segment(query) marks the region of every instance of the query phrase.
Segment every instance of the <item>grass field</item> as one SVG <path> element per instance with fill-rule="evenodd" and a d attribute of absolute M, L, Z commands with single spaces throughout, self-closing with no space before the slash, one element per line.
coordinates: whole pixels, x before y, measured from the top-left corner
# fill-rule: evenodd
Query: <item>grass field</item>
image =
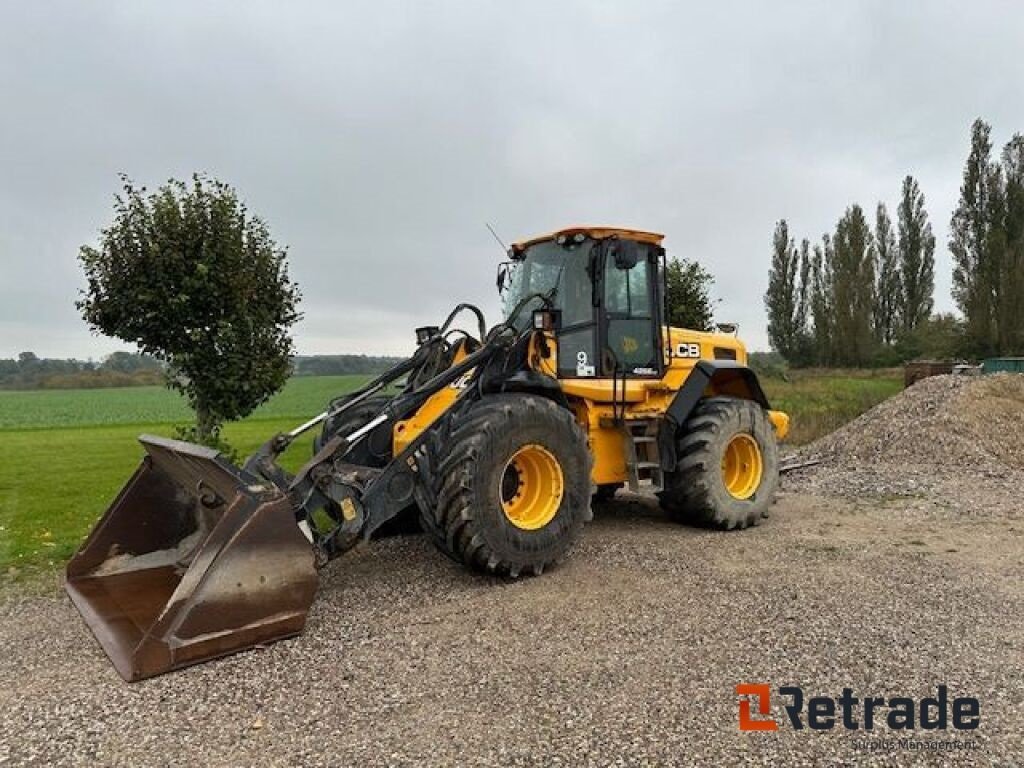
<path fill-rule="evenodd" d="M 0 462 L 0 572 L 16 578 L 28 572 L 58 565 L 67 560 L 128 478 L 144 453 L 136 438 L 145 433 L 172 437 L 175 425 L 188 423 L 190 413 L 180 397 L 158 386 L 125 389 L 0 392 L 0 443 L 3 447 Z M 225 437 L 245 456 L 276 432 L 292 428 L 323 409 L 332 397 L 351 390 L 368 380 L 368 376 L 294 377 L 282 392 L 243 421 L 225 426 Z M 313 433 L 298 441 L 284 457 L 284 465 L 294 470 L 309 458 Z"/>
<path fill-rule="evenodd" d="M 160 386 L 127 388 L 66 390 L 0 391 L 0 430 L 107 426 L 120 424 L 187 423 L 191 418 L 189 409 L 181 397 Z M 253 413 L 246 421 L 260 421 L 284 418 L 304 420 L 322 409 L 333 396 L 349 391 L 368 379 L 367 375 L 299 377 L 290 380 L 284 390 Z"/>
<path fill-rule="evenodd" d="M 903 389 L 902 372 L 894 369 L 852 370 L 809 370 L 790 370 L 785 378 L 762 378 L 762 383 L 772 407 L 785 411 L 791 415 L 791 430 L 787 442 L 793 445 L 805 444 L 842 426 L 880 402 Z"/>
<path fill-rule="evenodd" d="M 60 565 L 70 556 L 128 478 L 144 453 L 136 438 L 142 432 L 172 437 L 175 424 L 187 423 L 190 415 L 180 397 L 157 386 L 121 389 L 13 392 L 0 392 L 0 568 L 0 573 L 14 578 Z M 791 443 L 804 443 L 845 423 L 901 388 L 900 379 L 892 372 L 791 371 L 786 380 L 767 378 L 763 382 L 773 406 L 788 411 L 792 417 Z M 244 456 L 275 433 L 292 427 L 323 409 L 330 398 L 355 388 L 369 377 L 295 377 L 281 393 L 243 422 L 226 426 L 225 436 Z M 310 456 L 310 434 L 285 454 L 284 465 L 294 470 Z"/>

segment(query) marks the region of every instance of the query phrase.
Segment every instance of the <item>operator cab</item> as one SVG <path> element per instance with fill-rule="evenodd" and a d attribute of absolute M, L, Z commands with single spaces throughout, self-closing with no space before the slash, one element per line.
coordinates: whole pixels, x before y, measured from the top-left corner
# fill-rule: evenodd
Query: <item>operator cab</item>
<path fill-rule="evenodd" d="M 548 297 L 556 322 L 558 378 L 660 378 L 664 372 L 662 332 L 664 311 L 663 270 L 664 260 L 663 235 L 632 230 L 603 228 L 574 228 L 515 243 L 510 250 L 511 261 L 500 266 L 498 282 L 506 318 L 523 330 L 532 322 L 533 311 L 544 308 L 545 300 L 537 296 L 523 303 L 530 295 L 541 294 Z M 522 304 L 514 319 L 508 316 Z"/>

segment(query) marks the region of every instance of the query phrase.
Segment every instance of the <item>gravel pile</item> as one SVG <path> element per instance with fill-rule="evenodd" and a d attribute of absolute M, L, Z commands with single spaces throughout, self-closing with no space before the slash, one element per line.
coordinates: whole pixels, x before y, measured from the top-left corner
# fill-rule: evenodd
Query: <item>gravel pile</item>
<path fill-rule="evenodd" d="M 818 465 L 795 471 L 787 477 L 786 488 L 839 495 L 856 499 L 920 499 L 923 508 L 960 514 L 1017 513 L 1024 472 L 1024 441 L 1020 441 L 1020 428 L 1024 421 L 1024 375 L 1001 374 L 983 377 L 939 376 L 922 380 L 900 394 L 881 403 L 852 422 L 800 450 L 793 461 L 821 461 Z"/>

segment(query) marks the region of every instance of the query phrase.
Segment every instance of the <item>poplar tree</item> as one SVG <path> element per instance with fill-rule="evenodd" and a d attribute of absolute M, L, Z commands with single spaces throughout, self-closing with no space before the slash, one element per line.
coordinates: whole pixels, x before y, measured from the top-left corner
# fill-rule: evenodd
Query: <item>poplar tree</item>
<path fill-rule="evenodd" d="M 795 362 L 800 353 L 806 326 L 806 305 L 802 300 L 800 254 L 789 234 L 787 221 L 783 219 L 778 222 L 774 230 L 772 243 L 773 249 L 768 288 L 764 298 L 768 321 L 767 331 L 772 347 L 790 362 Z"/>
<path fill-rule="evenodd" d="M 991 151 L 990 126 L 979 118 L 974 121 L 971 130 L 971 147 L 964 169 L 959 202 L 951 218 L 949 248 L 954 257 L 953 296 L 964 316 L 968 342 L 975 352 L 985 354 L 995 351 L 995 326 L 994 315 L 995 299 L 993 274 L 999 271 L 993 268 L 991 232 L 993 216 L 990 194 L 991 185 L 995 179 L 990 158 Z"/>
<path fill-rule="evenodd" d="M 874 323 L 875 338 L 880 343 L 890 345 L 895 342 L 900 325 L 903 296 L 899 253 L 891 221 L 884 203 L 880 202 L 876 209 L 874 240 L 874 256 L 877 278 Z"/>
<path fill-rule="evenodd" d="M 1004 299 L 1001 303 L 1001 312 L 998 321 L 1003 331 L 1003 351 L 1010 354 L 1024 353 L 1024 135 L 1015 134 L 1005 147 L 1002 154 L 1003 179 L 1005 186 L 1005 213 L 1003 221 L 1006 252 L 1002 261 L 1001 280 L 1004 287 Z"/>
<path fill-rule="evenodd" d="M 822 243 L 814 245 L 810 268 L 810 313 L 812 324 L 812 337 L 815 363 L 819 365 L 831 365 L 835 360 L 833 337 L 835 326 L 833 311 L 833 276 L 832 272 L 833 250 L 831 238 L 827 233 L 822 236 Z"/>
<path fill-rule="evenodd" d="M 875 285 L 871 230 L 860 206 L 854 203 L 837 223 L 833 251 L 833 290 L 834 340 L 836 361 L 842 365 L 860 366 L 867 363 L 873 350 L 872 320 L 874 312 Z"/>
<path fill-rule="evenodd" d="M 908 174 L 903 181 L 898 212 L 899 266 L 902 294 L 900 313 L 903 331 L 910 332 L 930 317 L 934 303 L 934 259 L 935 239 L 924 207 L 925 199 L 916 180 Z"/>

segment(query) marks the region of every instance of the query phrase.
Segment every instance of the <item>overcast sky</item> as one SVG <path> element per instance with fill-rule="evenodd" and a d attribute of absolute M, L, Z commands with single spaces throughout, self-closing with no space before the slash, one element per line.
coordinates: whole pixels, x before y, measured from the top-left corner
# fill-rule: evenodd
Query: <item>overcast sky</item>
<path fill-rule="evenodd" d="M 76 251 L 108 222 L 120 171 L 149 186 L 204 170 L 233 184 L 289 250 L 293 274 L 302 287 L 305 318 L 294 332 L 299 353 L 408 352 L 414 326 L 437 322 L 459 300 L 476 301 L 495 316 L 494 270 L 502 254 L 483 224 L 489 220 L 506 240 L 578 223 L 602 223 L 663 231 L 670 254 L 698 259 L 715 275 L 716 318 L 737 322 L 751 348 L 767 348 L 763 305 L 773 224 L 785 216 L 796 234 L 818 238 L 854 200 L 871 210 L 880 198 L 894 208 L 901 178 L 910 172 L 921 181 L 937 238 L 937 308 L 952 308 L 946 234 L 968 146 L 969 124 L 979 114 L 992 123 L 997 146 L 1024 127 L 1024 7 L 1016 3 L 900 3 L 462 2 L 44 2 L 0 4 L 0 358 L 30 349 L 43 356 L 99 357 L 125 345 L 90 334 L 72 306 L 82 282 Z"/>

